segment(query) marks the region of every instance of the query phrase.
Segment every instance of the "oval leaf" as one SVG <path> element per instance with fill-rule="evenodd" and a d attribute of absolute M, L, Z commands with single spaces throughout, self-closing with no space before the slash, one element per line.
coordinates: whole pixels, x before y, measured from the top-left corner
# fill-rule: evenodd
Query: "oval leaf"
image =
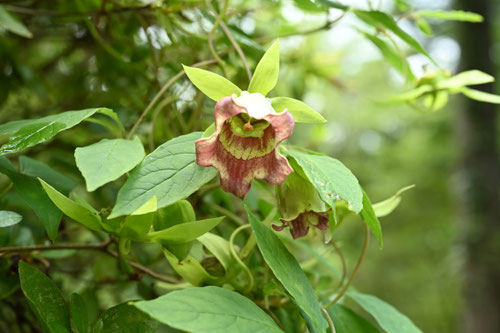
<path fill-rule="evenodd" d="M 297 305 L 301 310 L 302 314 L 306 320 L 309 328 L 312 333 L 323 332 L 327 329 L 328 325 L 322 314 L 320 305 L 318 302 L 317 297 L 306 276 L 297 261 L 273 232 L 261 222 L 247 209 L 248 218 L 255 235 L 258 246 L 266 262 L 276 277 L 283 285 L 288 292 L 292 297 Z"/>
<path fill-rule="evenodd" d="M 235 292 L 220 287 L 210 286 L 201 288 L 191 288 L 173 292 L 150 301 L 143 301 L 135 303 L 134 305 L 160 322 L 181 330 L 197 333 L 213 332 L 226 333 L 283 332 L 269 316 L 249 299 Z"/>
<path fill-rule="evenodd" d="M 240 95 L 241 91 L 239 88 L 230 81 L 223 77 L 215 73 L 201 69 L 182 65 L 190 81 L 209 98 L 217 102 L 224 97 L 230 96 L 234 94 Z"/>
<path fill-rule="evenodd" d="M 15 212 L 10 211 L 0 210 L 0 227 L 6 227 L 14 225 L 22 221 L 22 216 L 19 214 Z"/>
<path fill-rule="evenodd" d="M 277 97 L 271 99 L 272 106 L 277 112 L 281 112 L 287 109 L 291 113 L 293 117 L 295 122 L 310 123 L 325 123 L 326 121 L 321 114 L 315 111 L 304 103 L 298 100 L 286 97 Z"/>
<path fill-rule="evenodd" d="M 336 304 L 327 310 L 333 320 L 336 331 L 336 333 L 379 333 L 379 330 L 369 321 L 343 305 L 339 304 Z"/>
<path fill-rule="evenodd" d="M 213 178 L 217 173 L 215 168 L 198 166 L 195 162 L 196 155 L 194 141 L 201 137 L 201 132 L 197 132 L 178 137 L 167 142 L 160 146 L 153 152 L 147 156 L 139 166 L 133 172 L 119 192 L 116 204 L 109 218 L 113 218 L 134 212 L 154 196 L 158 198 L 157 209 L 162 208 L 187 197 Z"/>
<path fill-rule="evenodd" d="M 123 303 L 106 310 L 98 320 L 93 331 L 93 332 L 106 333 L 155 333 L 158 329 L 158 323 L 150 318 L 149 316 L 132 305 L 128 303 Z"/>
<path fill-rule="evenodd" d="M 19 277 L 22 290 L 27 299 L 30 306 L 46 332 L 52 332 L 51 328 L 56 326 L 61 329 L 57 332 L 70 332 L 70 323 L 69 312 L 61 293 L 53 281 L 39 270 L 23 261 L 19 261 Z"/>
<path fill-rule="evenodd" d="M 81 148 L 76 148 L 75 153 L 76 164 L 86 181 L 87 191 L 91 192 L 103 185 L 116 179 L 132 169 L 142 160 L 145 155 L 144 149 L 142 144 L 137 136 L 134 140 L 118 139 L 109 140 L 104 139 L 97 143 Z"/>
<path fill-rule="evenodd" d="M 348 168 L 343 165 L 340 161 L 325 155 L 319 154 L 310 154 L 304 151 L 292 150 L 288 150 L 283 153 L 289 156 L 293 157 L 303 170 L 306 175 L 319 192 L 321 198 L 333 208 L 336 200 L 342 199 L 346 201 L 352 211 L 359 213 L 363 207 L 363 195 L 361 188 L 357 179 Z"/>
<path fill-rule="evenodd" d="M 423 333 L 409 318 L 402 314 L 389 304 L 379 299 L 375 296 L 351 292 L 346 293 L 346 295 L 359 304 L 362 308 L 373 316 L 385 332 L 392 333 Z"/>
<path fill-rule="evenodd" d="M 248 91 L 251 93 L 260 93 L 266 96 L 275 86 L 278 80 L 279 70 L 279 39 L 273 43 L 265 53 L 259 62 L 256 68 L 252 79 L 249 85 Z"/>
<path fill-rule="evenodd" d="M 89 329 L 89 318 L 88 313 L 85 302 L 82 296 L 77 293 L 72 293 L 70 301 L 71 325 L 77 333 L 88 333 Z"/>

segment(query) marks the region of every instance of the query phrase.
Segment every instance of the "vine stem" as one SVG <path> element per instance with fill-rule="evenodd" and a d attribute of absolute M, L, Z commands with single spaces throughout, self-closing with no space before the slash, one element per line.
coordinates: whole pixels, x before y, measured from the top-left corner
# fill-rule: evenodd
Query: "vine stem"
<path fill-rule="evenodd" d="M 223 19 L 228 6 L 229 0 L 224 0 L 222 8 L 213 25 L 208 35 L 208 44 L 211 52 L 213 56 L 221 68 L 224 74 L 224 76 L 227 76 L 226 68 L 225 66 L 225 62 L 220 57 L 217 53 L 213 44 L 213 36 L 219 25 Z"/>
<path fill-rule="evenodd" d="M 336 333 L 336 330 L 333 321 L 325 308 L 321 308 L 322 311 L 329 324 L 332 333 Z"/>
<path fill-rule="evenodd" d="M 234 240 L 237 234 L 241 231 L 245 229 L 250 228 L 250 224 L 246 224 L 241 226 L 234 230 L 234 231 L 231 235 L 229 241 L 230 251 L 232 255 L 245 272 L 248 278 L 248 284 L 246 288 L 247 292 L 251 290 L 253 287 L 254 283 L 254 279 L 252 273 L 236 252 L 234 245 Z"/>
<path fill-rule="evenodd" d="M 337 290 L 341 288 L 344 283 L 346 277 L 347 271 L 346 264 L 344 256 L 342 252 L 336 243 L 332 240 L 332 244 L 340 259 L 342 268 L 342 275 L 338 285 L 335 290 Z"/>
<path fill-rule="evenodd" d="M 115 258 L 119 258 L 119 254 L 107 247 L 114 241 L 110 239 L 101 243 L 69 244 L 41 245 L 20 246 L 10 247 L 0 247 L 0 257 L 12 252 L 19 252 L 42 251 L 59 250 L 70 249 L 93 250 L 101 251 Z M 134 261 L 127 260 L 128 264 L 137 270 L 158 280 L 169 283 L 178 284 L 181 282 L 162 275 Z"/>
<path fill-rule="evenodd" d="M 182 70 L 179 72 L 163 85 L 159 92 L 158 92 L 145 109 L 128 134 L 127 138 L 130 139 L 144 119 L 149 113 L 165 92 L 181 77 L 186 73 Z M 212 64 L 216 63 L 216 61 L 211 59 L 212 60 L 207 60 L 196 63 L 191 66 L 193 67 L 201 67 Z"/>
<path fill-rule="evenodd" d="M 344 286 L 341 291 L 337 294 L 335 298 L 331 301 L 324 307 L 325 309 L 333 305 L 341 298 L 342 298 L 345 293 L 353 281 L 366 254 L 369 242 L 369 237 L 370 235 L 368 226 L 365 223 L 365 240 L 364 242 L 362 251 L 358 260 L 348 281 Z"/>
<path fill-rule="evenodd" d="M 252 79 L 252 73 L 250 69 L 245 55 L 241 48 L 232 35 L 231 31 L 223 21 L 222 22 L 221 20 L 220 25 L 227 37 L 230 41 L 233 46 L 240 57 L 241 59 L 247 74 L 249 81 L 253 80 Z"/>

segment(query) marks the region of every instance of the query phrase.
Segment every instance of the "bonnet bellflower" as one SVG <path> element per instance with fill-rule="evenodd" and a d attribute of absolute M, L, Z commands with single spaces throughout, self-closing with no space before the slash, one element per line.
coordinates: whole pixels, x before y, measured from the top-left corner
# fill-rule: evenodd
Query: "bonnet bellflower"
<path fill-rule="evenodd" d="M 203 167 L 213 166 L 219 171 L 222 189 L 243 199 L 250 189 L 253 179 L 260 179 L 274 185 L 278 185 L 284 182 L 288 175 L 293 171 L 286 158 L 279 153 L 276 149 L 279 144 L 290 136 L 294 127 L 294 120 L 292 115 L 286 110 L 277 114 L 268 99 L 260 93 L 249 93 L 244 91 L 238 98 L 235 94 L 223 98 L 218 101 L 214 109 L 215 131 L 210 137 L 200 139 L 195 142 L 196 148 L 196 163 Z"/>

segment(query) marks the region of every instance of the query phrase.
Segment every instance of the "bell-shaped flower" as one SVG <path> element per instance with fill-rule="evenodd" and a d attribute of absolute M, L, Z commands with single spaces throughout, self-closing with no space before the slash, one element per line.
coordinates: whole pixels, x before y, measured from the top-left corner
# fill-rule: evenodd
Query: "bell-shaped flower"
<path fill-rule="evenodd" d="M 282 225 L 272 225 L 274 230 L 280 231 L 289 226 L 291 234 L 294 239 L 307 235 L 311 225 L 321 230 L 327 230 L 328 226 L 329 216 L 328 211 L 329 209 L 319 196 L 317 191 L 305 175 L 301 175 L 301 169 L 296 169 L 286 180 L 285 182 L 277 187 L 278 206 L 282 219 L 281 218 Z"/>
<path fill-rule="evenodd" d="M 196 163 L 201 166 L 213 166 L 219 171 L 222 189 L 243 199 L 250 189 L 253 179 L 262 179 L 274 185 L 282 184 L 289 174 L 293 171 L 286 158 L 277 151 L 277 146 L 291 135 L 294 127 L 294 120 L 292 115 L 286 110 L 277 114 L 268 99 L 259 93 L 242 92 L 239 98 L 235 95 L 222 98 L 217 103 L 214 110 L 215 126 L 215 132 L 209 137 L 200 139 L 195 142 L 196 148 Z"/>

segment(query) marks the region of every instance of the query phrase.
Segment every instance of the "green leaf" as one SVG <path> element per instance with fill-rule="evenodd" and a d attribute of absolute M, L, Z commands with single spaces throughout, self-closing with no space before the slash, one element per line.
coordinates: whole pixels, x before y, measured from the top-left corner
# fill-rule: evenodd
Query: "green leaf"
<path fill-rule="evenodd" d="M 413 49 L 429 58 L 434 64 L 434 61 L 424 48 L 412 37 L 400 28 L 391 16 L 383 12 L 378 11 L 374 11 L 354 10 L 355 15 L 362 20 L 368 24 L 373 26 L 377 28 L 383 27 L 391 31 L 400 38 L 413 48 Z"/>
<path fill-rule="evenodd" d="M 342 199 L 347 201 L 350 210 L 359 213 L 363 207 L 363 195 L 361 188 L 357 179 L 348 168 L 347 168 L 339 161 L 326 155 L 318 154 L 311 154 L 301 151 L 289 149 L 284 152 L 287 155 L 293 157 L 303 170 L 305 174 L 318 191 L 321 198 L 333 208 L 336 200 Z"/>
<path fill-rule="evenodd" d="M 496 104 L 500 104 L 500 96 L 498 95 L 492 94 L 477 90 L 463 87 L 459 90 L 460 92 L 469 98 L 475 100 L 483 102 L 491 103 Z"/>
<path fill-rule="evenodd" d="M 155 333 L 158 329 L 158 323 L 149 316 L 132 305 L 128 303 L 123 303 L 107 310 L 103 313 L 94 326 L 93 332 L 98 333 Z"/>
<path fill-rule="evenodd" d="M 117 179 L 121 176 L 135 167 L 145 156 L 145 152 L 142 144 L 137 136 L 134 140 L 118 139 L 109 140 L 104 139 L 95 144 L 75 149 L 75 158 L 77 166 L 85 179 L 87 187 L 87 191 L 91 192 L 103 185 Z"/>
<path fill-rule="evenodd" d="M 343 10 L 345 11 L 349 9 L 349 6 L 344 5 L 336 1 L 328 0 L 316 0 L 316 4 L 317 3 L 322 6 L 329 8 L 333 8 Z"/>
<path fill-rule="evenodd" d="M 268 49 L 260 60 L 254 72 L 254 74 L 248 88 L 248 92 L 253 93 L 260 93 L 265 96 L 274 88 L 278 80 L 279 72 L 279 40 L 276 40 Z"/>
<path fill-rule="evenodd" d="M 346 295 L 359 304 L 362 308 L 373 316 L 381 327 L 388 333 L 421 333 L 422 331 L 414 325 L 414 323 L 408 318 L 402 314 L 389 304 L 379 299 L 375 296 L 352 292 L 348 292 Z"/>
<path fill-rule="evenodd" d="M 240 89 L 230 81 L 223 77 L 219 75 L 212 72 L 197 68 L 187 66 L 183 65 L 186 74 L 191 82 L 208 97 L 216 102 L 225 97 L 235 94 L 239 96 L 241 93 L 241 89 Z"/>
<path fill-rule="evenodd" d="M 175 225 L 190 222 L 196 221 L 196 216 L 192 205 L 186 200 L 180 200 L 177 202 L 161 209 L 155 214 L 154 222 L 153 223 L 155 232 L 156 231 L 167 229 Z M 190 241 L 182 244 L 172 244 L 167 241 L 160 241 L 161 245 L 174 254 L 178 260 L 183 260 L 189 253 L 194 242 Z"/>
<path fill-rule="evenodd" d="M 401 201 L 401 194 L 406 191 L 415 187 L 415 185 L 411 185 L 405 187 L 401 189 L 395 194 L 389 198 L 380 202 L 371 205 L 377 217 L 383 217 L 388 215 L 397 208 Z"/>
<path fill-rule="evenodd" d="M 9 138 L 8 142 L 1 147 L 0 148 L 0 155 L 19 152 L 35 145 L 47 141 L 53 137 L 59 132 L 65 128 L 64 124 L 57 122 L 50 123 L 38 123 L 25 126 Z"/>
<path fill-rule="evenodd" d="M 77 111 L 69 111 L 37 119 L 23 120 L 15 121 L 0 125 L 0 135 L 15 133 L 6 144 L 0 147 L 0 155 L 15 153 L 24 149 L 49 140 L 61 131 L 75 126 L 85 119 L 93 115 L 97 112 L 106 112 L 111 110 L 103 108 L 96 108 Z"/>
<path fill-rule="evenodd" d="M 148 233 L 148 239 L 152 241 L 162 242 L 166 242 L 174 244 L 180 244 L 192 241 L 211 230 L 222 221 L 225 217 L 218 217 L 209 219 L 197 221 L 178 224 L 166 229 L 159 231 L 152 232 Z"/>
<path fill-rule="evenodd" d="M 0 27 L 4 28 L 9 31 L 18 35 L 28 38 L 32 38 L 32 34 L 26 27 L 23 23 L 11 15 L 4 7 L 5 6 L 0 5 Z"/>
<path fill-rule="evenodd" d="M 200 263 L 196 259 L 191 256 L 187 256 L 181 261 L 172 253 L 166 249 L 163 249 L 163 253 L 176 273 L 180 275 L 184 279 L 193 285 L 197 286 L 208 283 L 213 283 L 217 280 L 214 276 L 210 275 Z"/>
<path fill-rule="evenodd" d="M 422 18 L 420 18 L 416 20 L 417 26 L 422 32 L 428 36 L 433 36 L 433 31 L 431 26 L 428 22 L 428 21 Z"/>
<path fill-rule="evenodd" d="M 230 247 L 230 243 L 223 238 L 217 235 L 210 233 L 206 233 L 196 239 L 201 243 L 216 257 L 227 272 L 230 266 L 234 260 L 231 254 Z"/>
<path fill-rule="evenodd" d="M 206 333 L 210 332 L 227 333 L 283 332 L 269 316 L 249 299 L 235 292 L 219 287 L 209 286 L 201 288 L 190 288 L 170 293 L 153 300 L 136 302 L 134 305 L 157 320 L 174 328 L 195 333 Z"/>
<path fill-rule="evenodd" d="M 34 159 L 30 158 L 26 156 L 19 156 L 20 168 L 20 173 L 37 178 L 41 178 L 49 184 L 65 195 L 68 195 L 72 189 L 76 187 L 76 182 L 72 179 L 61 173 L 53 169 L 45 164 Z"/>
<path fill-rule="evenodd" d="M 379 247 L 382 248 L 383 246 L 382 232 L 380 223 L 376 215 L 369 199 L 364 190 L 363 191 L 363 208 L 360 214 L 361 218 L 375 235 L 379 242 Z"/>
<path fill-rule="evenodd" d="M 426 84 L 418 87 L 414 89 L 392 96 L 381 102 L 379 103 L 382 104 L 396 104 L 413 101 L 417 99 L 423 95 L 432 91 L 433 91 L 433 87 L 429 85 Z"/>
<path fill-rule="evenodd" d="M 331 307 L 327 310 L 330 316 L 335 325 L 336 333 L 377 333 L 380 331 L 370 322 L 364 318 L 345 306 L 340 304 L 336 304 Z"/>
<path fill-rule="evenodd" d="M 308 324 L 309 330 L 313 333 L 325 332 L 328 325 L 322 314 L 320 305 L 314 291 L 297 261 L 273 232 L 273 231 L 259 221 L 247 208 L 248 218 L 255 235 L 258 246 L 266 262 L 276 277 L 291 296 L 301 311 Z"/>
<path fill-rule="evenodd" d="M 89 329 L 89 318 L 85 302 L 82 296 L 77 293 L 72 293 L 70 301 L 71 325 L 76 333 L 88 333 Z"/>
<path fill-rule="evenodd" d="M 493 82 L 495 80 L 494 77 L 478 70 L 470 70 L 458 74 L 450 78 L 439 81 L 437 85 L 437 89 L 456 89 L 461 88 L 468 85 L 476 85 Z"/>
<path fill-rule="evenodd" d="M 55 240 L 62 215 L 62 213 L 50 199 L 37 179 L 17 172 L 17 171 L 7 158 L 0 156 L 0 172 L 8 176 L 13 183 L 15 189 L 26 203 L 32 208 L 39 217 L 43 224 L 49 238 L 53 241 Z"/>
<path fill-rule="evenodd" d="M 50 328 L 57 326 L 58 328 L 57 332 L 65 332 L 70 332 L 70 321 L 68 308 L 60 291 L 51 279 L 34 267 L 21 260 L 19 263 L 19 276 L 22 290 L 30 306 L 46 332 L 55 332 L 57 331 Z"/>
<path fill-rule="evenodd" d="M 129 239 L 137 241 L 142 241 L 147 239 L 148 237 L 147 235 L 153 223 L 154 214 L 152 213 L 141 215 L 131 215 L 126 217 L 123 226 L 122 230 L 120 232 L 120 236 Z"/>
<path fill-rule="evenodd" d="M 470 22 L 483 22 L 484 18 L 480 14 L 459 10 L 448 11 L 438 10 L 420 10 L 415 13 L 416 16 L 423 17 L 431 18 L 443 20 L 465 21 Z"/>
<path fill-rule="evenodd" d="M 68 198 L 59 192 L 41 179 L 39 179 L 40 183 L 47 194 L 54 204 L 66 215 L 70 217 L 70 218 L 92 230 L 97 231 L 102 231 L 101 218 L 90 210 L 82 205 Z"/>
<path fill-rule="evenodd" d="M 195 162 L 195 146 L 194 141 L 201 137 L 201 132 L 197 132 L 178 137 L 163 144 L 145 158 L 141 164 L 134 170 L 118 194 L 116 205 L 108 218 L 113 218 L 133 212 L 155 195 L 158 199 L 158 208 L 162 208 L 187 197 L 213 178 L 217 173 L 216 169 L 209 167 L 200 167 Z"/>
<path fill-rule="evenodd" d="M 391 46 L 383 40 L 381 38 L 358 29 L 358 31 L 362 34 L 376 46 L 382 54 L 385 60 L 393 67 L 397 70 L 403 75 L 411 80 L 415 79 L 414 75 L 405 58 L 399 53 Z"/>
<path fill-rule="evenodd" d="M 271 103 L 273 108 L 278 112 L 282 112 L 286 109 L 291 113 L 294 118 L 294 122 L 311 123 L 325 123 L 326 121 L 321 114 L 315 111 L 304 103 L 298 100 L 286 97 L 277 97 L 271 99 Z"/>
<path fill-rule="evenodd" d="M 19 214 L 15 212 L 10 211 L 0 210 L 0 228 L 2 227 L 6 227 L 14 225 L 22 221 L 22 216 Z"/>

